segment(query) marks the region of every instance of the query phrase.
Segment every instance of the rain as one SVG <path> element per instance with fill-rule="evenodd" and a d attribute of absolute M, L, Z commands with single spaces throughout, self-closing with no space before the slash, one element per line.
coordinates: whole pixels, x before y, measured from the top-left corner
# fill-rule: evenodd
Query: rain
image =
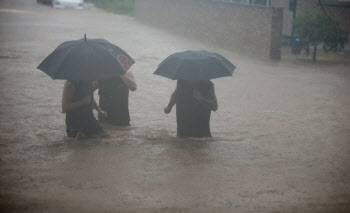
<path fill-rule="evenodd" d="M 1 0 L 0 5 L 0 131 L 0 212 L 239 212 L 350 212 L 350 69 L 349 38 L 343 50 L 335 52 L 325 52 L 319 47 L 316 62 L 312 62 L 312 54 L 305 54 L 310 49 L 299 49 L 301 54 L 293 54 L 287 40 L 282 37 L 278 57 L 270 58 L 269 52 L 262 56 L 259 51 L 259 40 L 237 47 L 242 41 L 221 40 L 206 32 L 212 30 L 201 26 L 183 30 L 180 25 L 166 22 L 172 11 L 184 4 L 191 8 L 194 14 L 213 2 L 209 0 L 198 1 L 163 0 L 180 3 L 171 10 L 158 11 L 157 0 L 115 1 L 125 3 L 125 8 L 117 13 L 103 9 L 92 1 L 84 1 L 83 5 L 56 8 L 47 3 L 33 0 Z M 126 51 L 136 61 L 129 69 L 137 83 L 137 90 L 129 93 L 130 126 L 103 125 L 109 136 L 79 140 L 67 137 L 65 115 L 62 111 L 62 96 L 65 80 L 54 80 L 36 67 L 62 42 L 84 38 L 84 34 L 91 39 L 105 39 Z M 236 68 L 231 77 L 213 79 L 219 110 L 211 113 L 210 124 L 212 138 L 177 138 L 176 109 L 165 115 L 164 109 L 176 87 L 176 81 L 153 74 L 161 62 L 171 54 L 189 50 L 204 50 L 224 55 Z M 220 11 L 225 11 L 232 4 L 247 9 L 261 10 L 266 7 L 272 7 L 273 1 L 239 1 L 220 2 Z M 220 14 L 208 14 L 216 10 L 212 5 L 206 13 L 213 19 L 229 21 L 227 17 L 220 19 Z M 259 34 L 251 27 L 232 23 L 233 26 L 251 30 L 251 34 Z M 155 11 L 144 17 L 145 10 L 156 11 L 169 16 L 159 17 Z M 219 36 L 230 36 L 227 31 L 215 32 Z M 197 18 L 189 15 L 187 27 Z M 131 10 L 126 2 L 133 2 L 137 8 Z M 261 33 L 260 40 L 271 40 Z M 291 33 L 289 27 L 280 34 Z M 99 96 L 95 91 L 94 97 L 98 104 Z M 343 6 L 344 11 L 348 11 L 349 7 Z M 248 16 L 237 17 L 246 20 Z M 254 44 L 253 49 L 247 47 Z"/>

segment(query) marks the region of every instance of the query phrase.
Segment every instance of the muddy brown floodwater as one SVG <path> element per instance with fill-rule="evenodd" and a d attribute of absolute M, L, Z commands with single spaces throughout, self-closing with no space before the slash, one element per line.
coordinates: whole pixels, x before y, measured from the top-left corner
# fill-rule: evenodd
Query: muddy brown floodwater
<path fill-rule="evenodd" d="M 1 0 L 0 5 L 0 114 L 1 118 L 0 149 L 0 212 L 7 212 L 261 212 L 350 212 L 350 61 L 309 63 L 304 61 L 284 59 L 280 62 L 263 61 L 177 36 L 143 24 L 131 17 L 119 16 L 96 10 L 60 10 L 38 4 L 33 0 Z M 110 138 L 79 141 L 68 139 L 65 135 L 64 114 L 60 113 L 61 98 L 64 81 L 51 79 L 35 67 L 63 41 L 82 38 L 85 32 L 89 38 L 104 38 L 126 50 L 137 62 L 131 69 L 138 83 L 138 90 L 130 94 L 131 127 L 124 128 L 107 126 L 106 129 L 112 134 Z M 176 139 L 176 120 L 174 111 L 169 115 L 163 114 L 163 107 L 167 104 L 176 82 L 152 74 L 160 62 L 171 53 L 190 49 L 205 49 L 223 54 L 238 67 L 233 77 L 214 80 L 220 110 L 211 115 L 212 139 Z"/>

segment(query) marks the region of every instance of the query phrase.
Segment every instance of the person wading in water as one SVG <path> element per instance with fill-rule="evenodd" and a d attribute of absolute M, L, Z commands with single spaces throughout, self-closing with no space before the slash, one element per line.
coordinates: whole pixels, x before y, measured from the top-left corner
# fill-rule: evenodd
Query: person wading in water
<path fill-rule="evenodd" d="M 171 112 L 173 106 L 176 104 L 177 133 L 177 137 L 211 137 L 210 126 L 210 119 L 211 111 L 215 111 L 218 109 L 218 105 L 214 89 L 214 85 L 211 81 L 207 80 L 189 81 L 191 80 L 178 80 L 176 88 L 171 97 L 169 104 L 164 108 L 164 112 L 167 114 Z"/>
<path fill-rule="evenodd" d="M 76 138 L 80 139 L 84 137 L 90 137 L 96 135 L 102 135 L 105 131 L 96 119 L 93 113 L 93 109 L 96 109 L 101 116 L 106 116 L 106 114 L 96 103 L 93 96 L 94 91 L 98 88 L 98 81 L 75 81 L 69 80 L 65 82 L 62 98 L 62 113 L 66 113 L 66 130 L 68 137 Z"/>
<path fill-rule="evenodd" d="M 101 109 L 107 112 L 107 117 L 102 116 L 104 115 L 99 115 L 98 118 L 100 122 L 121 126 L 130 126 L 130 119 L 128 103 L 129 97 L 129 90 L 134 91 L 137 89 L 137 85 L 131 72 L 127 70 L 126 74 L 120 76 L 107 79 L 103 80 L 100 80 L 99 89 L 98 93 L 100 98 L 99 105 Z"/>

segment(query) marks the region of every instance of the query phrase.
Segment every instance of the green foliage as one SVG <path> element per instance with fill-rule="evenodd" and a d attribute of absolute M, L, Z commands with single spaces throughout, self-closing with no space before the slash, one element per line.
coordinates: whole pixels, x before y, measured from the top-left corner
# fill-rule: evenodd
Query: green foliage
<path fill-rule="evenodd" d="M 301 39 L 303 45 L 314 45 L 314 56 L 313 60 L 316 60 L 316 46 L 322 44 L 325 51 L 336 51 L 340 47 L 342 49 L 347 38 L 347 32 L 340 28 L 339 24 L 330 17 L 325 16 L 321 14 L 313 14 L 308 13 L 299 16 L 298 15 L 294 21 L 295 36 Z"/>
<path fill-rule="evenodd" d="M 332 51 L 336 51 L 338 48 L 338 46 L 342 48 L 344 47 L 344 44 L 347 39 L 347 32 L 341 28 L 340 28 L 338 23 L 333 21 L 330 19 L 328 19 L 328 24 L 327 22 L 325 31 L 328 33 L 325 33 L 324 38 L 324 46 L 323 46 L 325 51 L 331 50 Z"/>
<path fill-rule="evenodd" d="M 134 14 L 135 0 L 87 0 L 85 1 L 93 3 L 96 7 L 97 7 L 105 10 L 111 12 L 119 14 L 123 14 L 133 16 Z"/>

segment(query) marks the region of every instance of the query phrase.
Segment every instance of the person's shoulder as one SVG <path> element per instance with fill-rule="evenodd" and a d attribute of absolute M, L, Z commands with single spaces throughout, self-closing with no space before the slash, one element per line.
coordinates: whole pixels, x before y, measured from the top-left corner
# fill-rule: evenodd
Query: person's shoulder
<path fill-rule="evenodd" d="M 206 86 L 208 89 L 213 88 L 214 88 L 214 84 L 209 80 L 206 82 Z"/>
<path fill-rule="evenodd" d="M 183 85 L 184 84 L 184 80 L 177 80 L 177 85 L 180 86 L 178 85 Z"/>
<path fill-rule="evenodd" d="M 132 72 L 128 71 L 127 73 L 127 77 L 128 76 L 133 79 L 134 79 L 134 76 Z"/>
<path fill-rule="evenodd" d="M 64 88 L 69 89 L 75 89 L 76 85 L 73 81 L 71 81 L 67 80 L 64 85 Z"/>
<path fill-rule="evenodd" d="M 67 80 L 64 85 L 65 86 L 69 86 L 73 85 L 73 82 L 68 80 Z"/>

